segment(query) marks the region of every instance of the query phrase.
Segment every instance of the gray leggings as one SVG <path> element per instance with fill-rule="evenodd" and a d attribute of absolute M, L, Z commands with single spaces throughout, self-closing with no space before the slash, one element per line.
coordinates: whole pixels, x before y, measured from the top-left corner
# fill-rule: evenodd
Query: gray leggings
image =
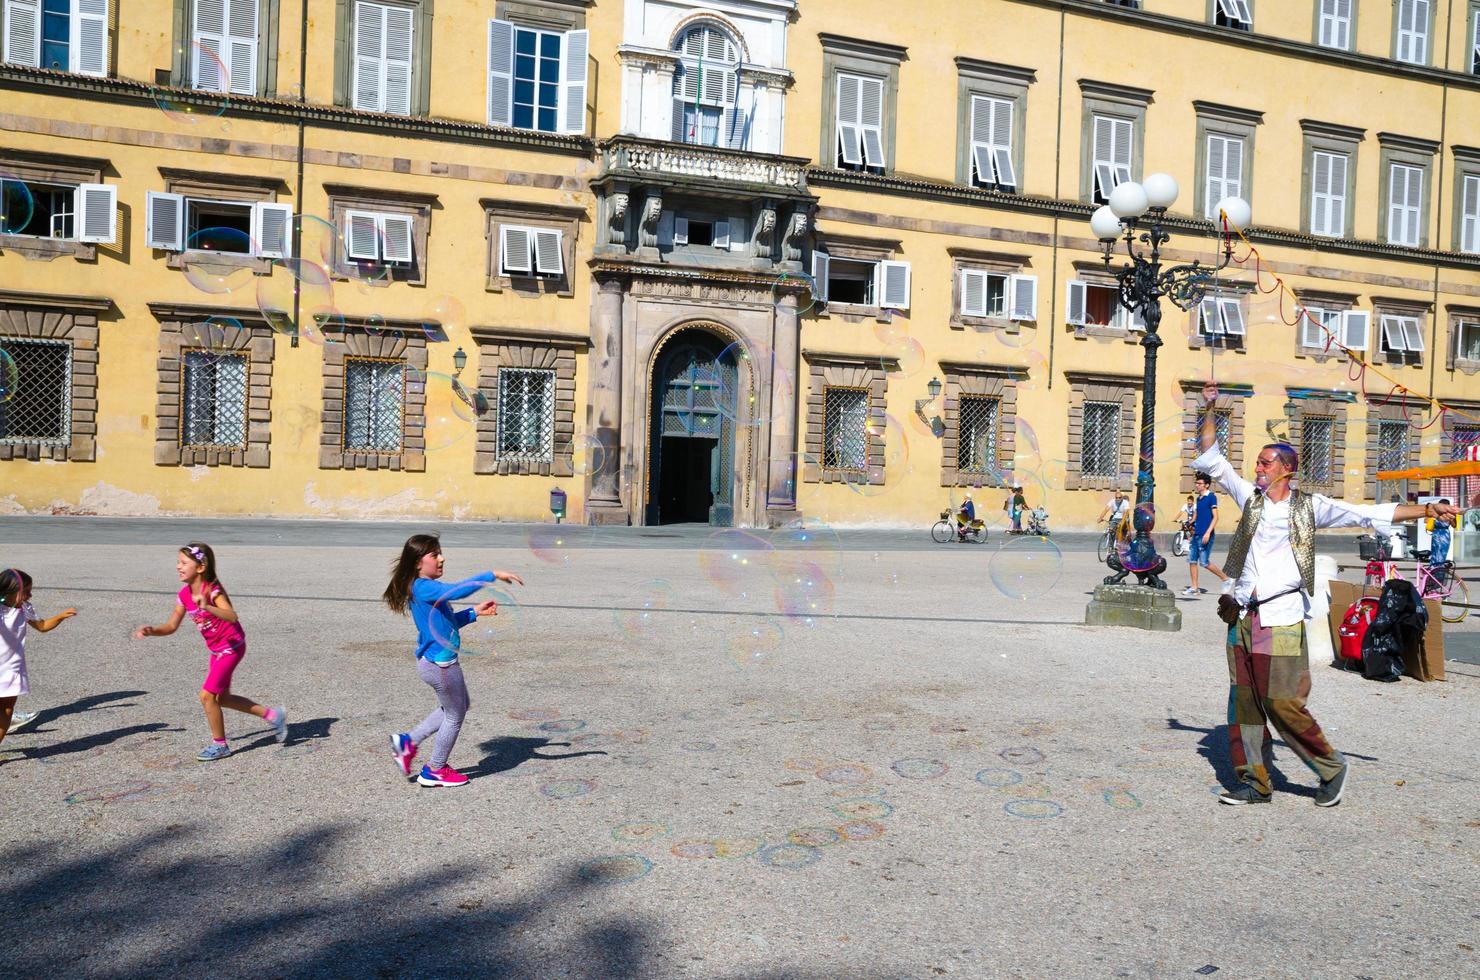
<path fill-rule="evenodd" d="M 436 693 L 440 705 L 409 734 L 412 742 L 418 745 L 435 733 L 437 737 L 429 765 L 434 772 L 444 767 L 458 738 L 465 715 L 471 704 L 460 664 L 442 667 L 420 657 L 417 663 L 418 674 Z"/>

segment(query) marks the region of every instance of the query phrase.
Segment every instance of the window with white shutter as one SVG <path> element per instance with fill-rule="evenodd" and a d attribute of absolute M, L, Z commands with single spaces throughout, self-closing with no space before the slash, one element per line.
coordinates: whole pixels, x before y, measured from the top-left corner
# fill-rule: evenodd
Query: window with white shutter
<path fill-rule="evenodd" d="M 346 208 L 343 213 L 343 226 L 340 232 L 347 257 L 353 261 L 405 265 L 413 262 L 415 225 L 413 216 Z"/>
<path fill-rule="evenodd" d="M 1202 299 L 1198 309 L 1198 333 L 1207 344 L 1220 346 L 1237 347 L 1242 345 L 1246 330 L 1242 301 L 1236 298 L 1216 297 Z"/>
<path fill-rule="evenodd" d="M 1343 341 L 1343 311 L 1313 306 L 1306 306 L 1299 322 L 1299 346 L 1306 349 L 1318 351 L 1335 350 L 1335 346 Z"/>
<path fill-rule="evenodd" d="M 677 45 L 680 57 L 675 69 L 672 102 L 672 137 L 675 142 L 742 148 L 745 141 L 744 121 L 737 112 L 739 48 L 729 34 L 710 21 L 692 27 L 683 34 Z"/>
<path fill-rule="evenodd" d="M 1464 174 L 1461 179 L 1460 202 L 1459 245 L 1460 250 L 1473 253 L 1480 253 L 1480 173 L 1475 174 Z"/>
<path fill-rule="evenodd" d="M 1422 187 L 1424 172 L 1422 168 L 1394 162 L 1389 166 L 1387 240 L 1394 245 L 1419 246 L 1422 237 L 1421 220 Z"/>
<path fill-rule="evenodd" d="M 1370 312 L 1362 310 L 1347 310 L 1342 313 L 1342 342 L 1344 346 L 1352 350 L 1358 350 L 1365 351 L 1368 346 L 1368 338 L 1371 316 Z"/>
<path fill-rule="evenodd" d="M 1380 317 L 1380 335 L 1379 350 L 1388 360 L 1402 362 L 1416 362 L 1424 349 L 1419 318 L 1415 316 L 1385 314 Z"/>
<path fill-rule="evenodd" d="M 547 132 L 582 133 L 585 129 L 589 37 L 587 31 L 558 32 L 527 27 L 493 19 L 489 23 L 488 78 L 489 124 Z"/>
<path fill-rule="evenodd" d="M 1349 50 L 1351 45 L 1352 0 L 1318 0 L 1317 44 L 1324 47 L 1340 50 Z"/>
<path fill-rule="evenodd" d="M 1107 328 L 1117 330 L 1144 330 L 1144 324 L 1139 313 L 1128 309 L 1121 301 L 1119 287 L 1070 279 L 1067 285 L 1066 306 L 1066 323 L 1076 327 Z"/>
<path fill-rule="evenodd" d="M 97 184 L 83 184 L 76 187 L 74 213 L 79 216 L 76 231 L 77 241 L 95 243 L 114 243 L 116 235 L 117 188 L 111 185 Z"/>
<path fill-rule="evenodd" d="M 1345 220 L 1348 159 L 1346 155 L 1317 150 L 1312 153 L 1311 174 L 1311 206 L 1310 229 L 1312 234 L 1331 237 L 1343 237 L 1345 233 Z"/>
<path fill-rule="evenodd" d="M 4 0 L 5 34 L 3 48 L 4 61 L 20 65 L 97 76 L 108 75 L 108 0 Z"/>
<path fill-rule="evenodd" d="M 1091 135 L 1093 202 L 1101 204 L 1108 202 L 1110 192 L 1120 183 L 1131 180 L 1132 169 L 1133 122 L 1128 119 L 1096 114 L 1092 118 Z"/>
<path fill-rule="evenodd" d="M 971 160 L 973 181 L 977 186 L 990 187 L 1009 192 L 1015 191 L 1018 185 L 1014 164 L 1012 140 L 1014 103 L 1007 99 L 973 95 L 971 99 Z"/>
<path fill-rule="evenodd" d="M 1015 321 L 1024 322 L 1036 322 L 1038 316 L 1037 309 L 1037 296 L 1038 280 L 1037 276 L 1024 274 L 1014 274 L 1009 277 L 1008 288 L 1010 303 L 1009 318 Z"/>
<path fill-rule="evenodd" d="M 500 274 L 513 277 L 542 277 L 557 278 L 564 276 L 563 253 L 563 232 L 558 229 L 505 224 L 500 226 Z"/>
<path fill-rule="evenodd" d="M 836 100 L 837 166 L 846 169 L 882 170 L 885 166 L 883 143 L 884 81 L 879 78 L 838 71 L 836 78 Z"/>
<path fill-rule="evenodd" d="M 1216 222 L 1219 218 L 1217 205 L 1227 197 L 1243 197 L 1243 180 L 1244 140 L 1238 137 L 1209 133 L 1207 139 L 1205 163 L 1206 169 L 1205 205 L 1207 218 Z"/>
<path fill-rule="evenodd" d="M 415 11 L 410 7 L 387 5 L 358 0 L 355 5 L 353 85 L 352 106 L 357 109 L 403 115 L 410 115 Z"/>
<path fill-rule="evenodd" d="M 880 296 L 880 307 L 887 309 L 908 309 L 910 305 L 910 262 L 886 260 L 878 263 L 878 285 L 876 289 L 876 295 Z"/>
<path fill-rule="evenodd" d="M 965 317 L 975 317 L 1007 319 L 1009 311 L 1009 275 L 976 269 L 962 269 L 960 275 L 960 314 Z"/>
<path fill-rule="evenodd" d="M 174 193 L 146 192 L 145 239 L 147 247 L 172 252 L 211 252 L 274 259 L 291 257 L 294 213 L 291 206 L 269 202 L 247 202 L 232 200 L 217 200 Z"/>
<path fill-rule="evenodd" d="M 1431 0 L 1397 0 L 1396 18 L 1397 22 L 1394 50 L 1395 60 L 1426 66 L 1429 62 L 1429 33 L 1432 13 Z"/>
<path fill-rule="evenodd" d="M 191 53 L 191 85 L 201 90 L 256 95 L 259 18 L 258 0 L 193 0 L 192 16 L 194 44 Z"/>
<path fill-rule="evenodd" d="M 1215 25 L 1245 31 L 1252 31 L 1253 21 L 1249 0 L 1215 0 L 1214 19 Z"/>

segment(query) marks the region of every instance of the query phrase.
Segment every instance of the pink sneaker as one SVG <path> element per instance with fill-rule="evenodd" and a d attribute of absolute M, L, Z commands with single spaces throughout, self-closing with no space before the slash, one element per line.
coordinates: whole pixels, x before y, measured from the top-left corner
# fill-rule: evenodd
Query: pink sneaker
<path fill-rule="evenodd" d="M 465 785 L 469 782 L 469 778 L 448 766 L 435 771 L 424 765 L 417 779 L 419 785 L 429 787 L 453 787 Z"/>
<path fill-rule="evenodd" d="M 406 777 L 410 777 L 412 773 L 414 760 L 417 753 L 417 748 L 407 734 L 401 733 L 390 736 L 393 756 Z"/>

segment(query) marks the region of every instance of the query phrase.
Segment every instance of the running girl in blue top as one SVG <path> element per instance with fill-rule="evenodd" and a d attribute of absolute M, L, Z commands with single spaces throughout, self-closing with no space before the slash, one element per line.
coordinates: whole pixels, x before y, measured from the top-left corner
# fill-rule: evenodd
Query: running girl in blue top
<path fill-rule="evenodd" d="M 455 612 L 450 604 L 471 595 L 485 585 L 496 581 L 524 585 L 519 576 L 503 571 L 486 572 L 452 585 L 441 584 L 445 560 L 437 535 L 419 534 L 409 537 L 393 567 L 393 577 L 382 597 L 392 610 L 404 615 L 409 611 L 419 632 L 416 651 L 418 675 L 435 691 L 439 706 L 410 732 L 391 735 L 392 752 L 403 773 L 410 777 L 419 744 L 435 733 L 436 739 L 431 759 L 420 771 L 416 782 L 426 787 L 453 787 L 467 784 L 468 778 L 448 765 L 448 758 L 456 742 L 470 701 L 458 656 L 460 628 L 483 616 L 497 614 L 497 602 L 489 600 Z"/>

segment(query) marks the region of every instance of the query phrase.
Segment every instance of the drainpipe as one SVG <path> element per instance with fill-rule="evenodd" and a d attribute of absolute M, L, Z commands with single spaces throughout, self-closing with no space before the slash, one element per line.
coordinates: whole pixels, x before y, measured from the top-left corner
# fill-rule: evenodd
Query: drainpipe
<path fill-rule="evenodd" d="M 304 183 L 305 178 L 304 167 L 306 115 L 300 110 L 297 125 L 296 179 L 295 198 L 298 218 L 293 227 L 293 256 L 296 260 L 301 256 Z M 300 35 L 300 80 L 298 98 L 300 105 L 305 104 L 307 83 L 306 75 L 308 22 L 307 9 L 307 0 L 301 0 Z M 289 345 L 293 348 L 298 348 L 300 334 L 299 319 L 301 312 L 301 280 L 294 275 L 293 296 L 293 322 L 295 329 Z"/>

